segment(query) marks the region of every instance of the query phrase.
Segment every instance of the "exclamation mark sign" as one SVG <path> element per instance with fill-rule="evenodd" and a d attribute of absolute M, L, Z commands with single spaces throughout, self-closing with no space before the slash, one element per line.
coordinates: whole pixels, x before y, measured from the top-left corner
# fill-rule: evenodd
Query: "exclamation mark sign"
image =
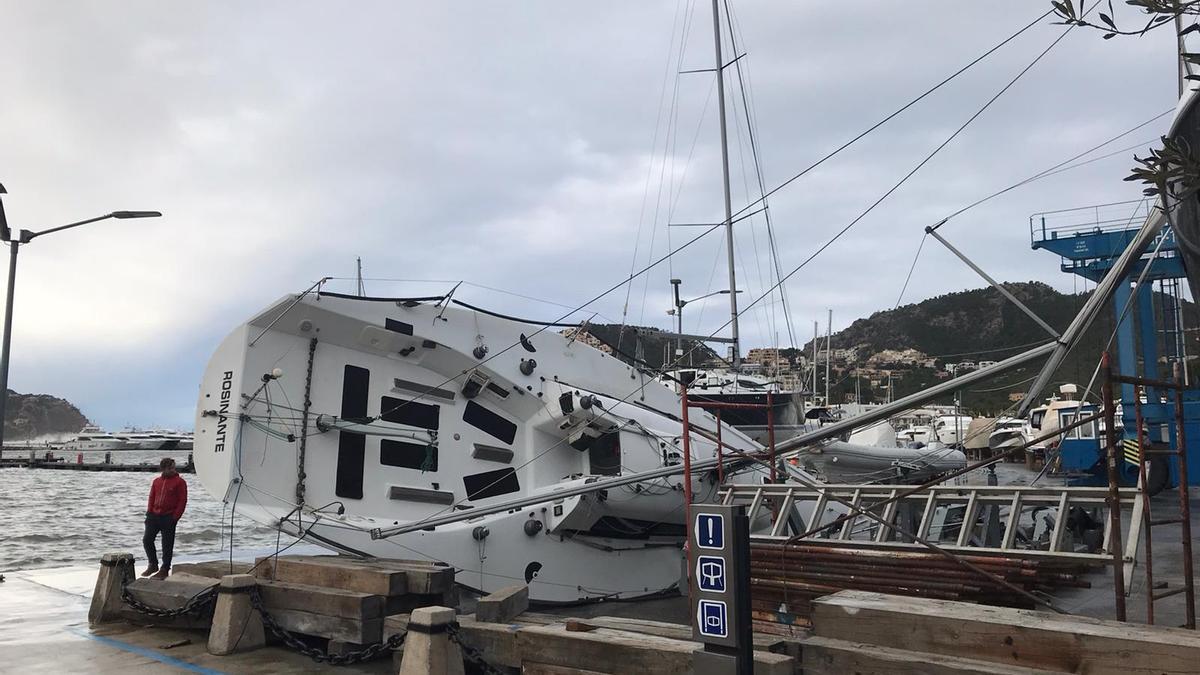
<path fill-rule="evenodd" d="M 708 527 L 708 541 L 711 542 L 715 541 L 714 532 L 715 519 L 711 518 L 707 518 L 706 520 Z"/>

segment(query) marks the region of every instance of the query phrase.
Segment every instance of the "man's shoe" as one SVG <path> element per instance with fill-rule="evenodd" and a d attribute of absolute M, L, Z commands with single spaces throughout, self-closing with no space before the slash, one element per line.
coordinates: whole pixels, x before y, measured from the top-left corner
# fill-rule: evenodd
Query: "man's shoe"
<path fill-rule="evenodd" d="M 140 577 L 148 577 L 158 572 L 159 568 L 156 566 L 149 567 L 141 573 Z"/>
<path fill-rule="evenodd" d="M 160 580 L 165 580 L 168 576 L 170 571 L 168 567 L 160 570 L 152 576 L 153 579 Z"/>

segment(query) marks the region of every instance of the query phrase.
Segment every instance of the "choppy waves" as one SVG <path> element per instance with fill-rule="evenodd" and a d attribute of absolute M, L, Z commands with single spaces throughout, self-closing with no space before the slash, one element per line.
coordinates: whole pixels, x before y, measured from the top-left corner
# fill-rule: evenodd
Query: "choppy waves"
<path fill-rule="evenodd" d="M 155 473 L 104 473 L 53 471 L 7 468 L 0 470 L 0 572 L 15 570 L 93 563 L 106 551 L 128 551 L 141 559 L 141 539 L 148 491 Z M 184 476 L 189 483 L 189 504 L 177 532 L 176 555 L 215 552 L 228 545 L 228 528 L 222 528 L 222 505 L 208 494 L 193 476 Z M 276 538 L 274 529 L 253 525 L 239 516 L 234 534 L 236 547 L 260 547 L 274 545 Z"/>

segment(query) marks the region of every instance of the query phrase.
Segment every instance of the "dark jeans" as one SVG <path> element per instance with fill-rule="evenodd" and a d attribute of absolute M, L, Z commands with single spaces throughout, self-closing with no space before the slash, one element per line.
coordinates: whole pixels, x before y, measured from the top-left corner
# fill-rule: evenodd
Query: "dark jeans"
<path fill-rule="evenodd" d="M 155 545 L 157 534 L 162 533 L 162 544 L 163 552 L 162 569 L 170 569 L 172 560 L 176 526 L 176 522 L 170 514 L 164 515 L 147 513 L 145 521 L 145 531 L 143 539 L 144 548 L 151 568 L 159 568 L 158 557 Z"/>

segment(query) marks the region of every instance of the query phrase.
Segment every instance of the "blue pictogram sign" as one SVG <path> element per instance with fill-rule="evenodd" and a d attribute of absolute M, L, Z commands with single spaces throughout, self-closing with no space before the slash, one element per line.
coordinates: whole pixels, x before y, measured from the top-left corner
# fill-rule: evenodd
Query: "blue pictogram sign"
<path fill-rule="evenodd" d="M 724 527 L 723 516 L 719 514 L 702 514 L 697 514 L 695 532 L 698 546 L 702 548 L 720 550 L 724 549 Z"/>
<path fill-rule="evenodd" d="M 726 603 L 722 601 L 702 599 L 698 601 L 698 608 L 697 612 L 699 631 L 702 636 L 717 638 L 728 638 L 728 627 Z"/>
<path fill-rule="evenodd" d="M 724 593 L 726 589 L 726 563 L 724 558 L 713 556 L 698 556 L 697 561 L 696 576 L 699 590 L 718 593 Z"/>

